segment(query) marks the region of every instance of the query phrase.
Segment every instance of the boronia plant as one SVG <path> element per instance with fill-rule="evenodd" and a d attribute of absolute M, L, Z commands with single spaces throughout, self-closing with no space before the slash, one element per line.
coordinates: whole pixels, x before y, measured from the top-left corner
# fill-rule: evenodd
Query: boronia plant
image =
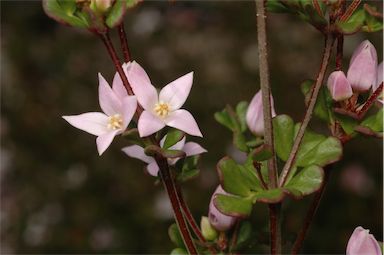
<path fill-rule="evenodd" d="M 163 184 L 172 206 L 176 223 L 169 228 L 169 234 L 176 247 L 170 254 L 240 254 L 251 237 L 252 229 L 257 228 L 246 219 L 253 213 L 253 204 L 264 203 L 269 209 L 270 254 L 288 253 L 295 254 L 299 253 L 328 181 L 332 165 L 342 158 L 344 144 L 360 135 L 382 139 L 383 125 L 383 67 L 371 42 L 365 40 L 356 48 L 347 68 L 343 66 L 343 44 L 349 35 L 361 32 L 371 33 L 381 31 L 383 26 L 383 16 L 370 2 L 338 0 L 279 0 L 255 0 L 259 57 L 260 91 L 250 91 L 254 96 L 250 102 L 239 102 L 235 107 L 228 105 L 221 111 L 214 114 L 215 119 L 232 133 L 234 147 L 248 155 L 244 163 L 225 155 L 217 164 L 217 172 L 220 182 L 211 198 L 207 215 L 201 217 L 201 224 L 196 223 L 183 197 L 182 188 L 184 183 L 199 173 L 197 162 L 202 153 L 210 153 L 192 139 L 210 135 L 199 128 L 198 122 L 189 111 L 183 108 L 193 85 L 193 67 L 183 75 L 162 88 L 156 87 L 143 67 L 131 57 L 123 22 L 126 10 L 140 4 L 138 0 L 43 0 L 43 8 L 48 16 L 63 24 L 88 30 L 102 41 L 116 70 L 116 74 L 110 86 L 100 73 L 98 89 L 101 112 L 93 112 L 62 116 L 70 125 L 96 136 L 97 153 L 104 154 L 114 139 L 125 138 L 126 146 L 121 150 L 130 158 L 142 160 L 150 176 Z M 291 117 L 274 109 L 274 100 L 280 100 L 272 95 L 269 80 L 266 21 L 269 12 L 291 14 L 312 26 L 324 37 L 324 49 L 318 73 L 303 82 L 301 86 L 306 106 L 302 121 L 298 123 Z M 299 200 L 314 193 L 309 210 L 298 217 L 305 220 L 289 250 L 282 250 L 282 243 L 287 237 L 281 235 L 282 219 L 281 206 L 288 199 Z M 382 249 L 374 237 L 362 227 L 357 227 L 350 238 L 346 250 L 346 254 L 382 254 Z M 307 128 L 312 117 L 319 118 L 329 130 L 325 135 Z M 109 36 L 116 29 L 120 39 L 120 46 L 116 48 Z M 117 50 L 120 47 L 125 58 L 120 61 Z M 326 75 L 328 69 L 331 75 Z"/>

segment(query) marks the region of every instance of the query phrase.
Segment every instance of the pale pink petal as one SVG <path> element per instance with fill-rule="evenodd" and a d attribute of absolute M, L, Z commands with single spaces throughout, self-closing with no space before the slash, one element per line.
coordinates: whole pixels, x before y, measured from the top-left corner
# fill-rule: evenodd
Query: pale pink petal
<path fill-rule="evenodd" d="M 134 93 L 137 97 L 137 99 L 140 104 L 145 110 L 152 111 L 158 102 L 158 95 L 155 87 L 142 75 L 140 70 L 143 69 L 134 61 L 130 66 L 128 73 L 128 79 Z"/>
<path fill-rule="evenodd" d="M 192 156 L 200 154 L 207 152 L 207 150 L 203 148 L 203 147 L 198 144 L 194 142 L 189 142 L 185 144 L 182 150 L 185 152 L 187 157 L 190 156 Z"/>
<path fill-rule="evenodd" d="M 236 217 L 230 216 L 228 216 L 219 211 L 216 207 L 214 203 L 214 201 L 215 197 L 219 194 L 227 195 L 230 196 L 230 194 L 229 194 L 222 189 L 220 185 L 219 185 L 212 196 L 210 201 L 209 208 L 209 213 L 208 215 L 210 224 L 217 230 L 220 231 L 226 231 L 233 227 L 236 222 Z"/>
<path fill-rule="evenodd" d="M 186 133 L 195 136 L 203 137 L 202 136 L 201 132 L 193 116 L 187 111 L 183 109 L 180 109 L 170 113 L 168 117 L 164 120 L 166 124 L 167 125 L 175 128 L 185 132 Z"/>
<path fill-rule="evenodd" d="M 361 255 L 365 254 L 374 255 L 382 255 L 381 250 L 379 245 L 377 241 L 372 234 L 369 234 L 369 230 L 367 230 L 361 227 L 357 227 L 354 231 L 349 240 L 347 246 L 346 254 L 349 255 Z"/>
<path fill-rule="evenodd" d="M 129 124 L 132 119 L 137 107 L 137 100 L 135 96 L 126 96 L 122 101 L 122 112 L 123 122 L 122 131 L 126 131 L 125 130 Z"/>
<path fill-rule="evenodd" d="M 383 81 L 383 62 L 382 62 L 378 65 L 377 70 L 377 78 L 375 83 L 373 87 L 373 93 L 376 90 Z"/>
<path fill-rule="evenodd" d="M 182 139 L 168 149 L 172 150 L 182 150 L 185 144 L 186 139 L 185 135 Z"/>
<path fill-rule="evenodd" d="M 144 148 L 141 147 L 137 145 L 131 145 L 133 146 L 129 146 L 122 148 L 122 151 L 130 157 L 138 159 L 148 164 L 154 162 L 154 158 L 147 156 L 144 152 Z"/>
<path fill-rule="evenodd" d="M 133 61 L 129 63 L 124 63 L 123 67 L 127 73 L 129 72 L 132 67 L 133 67 L 133 71 L 138 75 L 144 80 L 148 83 L 151 84 L 151 83 L 150 79 L 148 75 L 145 71 L 136 61 Z"/>
<path fill-rule="evenodd" d="M 98 112 L 87 112 L 89 113 L 84 113 L 79 115 L 63 116 L 62 117 L 70 124 L 75 127 L 91 134 L 94 135 L 98 136 L 103 134 L 109 131 L 107 128 L 108 120 L 108 116 L 102 113 Z"/>
<path fill-rule="evenodd" d="M 140 136 L 141 137 L 145 137 L 150 135 L 158 131 L 163 128 L 165 124 L 162 120 L 155 116 L 151 113 L 147 111 L 144 111 L 140 116 L 138 123 L 138 128 Z"/>
<path fill-rule="evenodd" d="M 128 93 L 126 89 L 123 84 L 122 80 L 119 74 L 116 72 L 114 77 L 112 85 L 112 89 L 116 96 L 122 101 L 124 97 L 128 96 Z"/>
<path fill-rule="evenodd" d="M 109 147 L 117 133 L 120 131 L 118 130 L 114 130 L 103 134 L 97 137 L 96 142 L 99 155 L 103 155 L 101 154 Z"/>
<path fill-rule="evenodd" d="M 333 99 L 336 101 L 342 101 L 351 97 L 353 94 L 352 88 L 349 83 L 343 71 L 335 71 L 330 74 L 330 75 L 327 82 L 327 86 Z"/>
<path fill-rule="evenodd" d="M 176 110 L 180 108 L 185 102 L 190 92 L 193 81 L 193 72 L 191 72 L 181 77 L 170 83 L 163 88 L 161 90 L 159 94 L 159 101 L 161 101 L 169 104 L 169 105 L 172 110 Z"/>
<path fill-rule="evenodd" d="M 99 102 L 100 106 L 104 113 L 105 113 L 110 116 L 116 114 L 120 114 L 121 112 L 121 106 L 122 108 L 121 102 L 109 85 L 102 75 L 99 72 Z"/>
<path fill-rule="evenodd" d="M 150 175 L 157 177 L 156 176 L 158 175 L 159 169 L 158 165 L 157 165 L 156 161 L 151 162 L 149 165 L 148 163 L 147 170 Z"/>

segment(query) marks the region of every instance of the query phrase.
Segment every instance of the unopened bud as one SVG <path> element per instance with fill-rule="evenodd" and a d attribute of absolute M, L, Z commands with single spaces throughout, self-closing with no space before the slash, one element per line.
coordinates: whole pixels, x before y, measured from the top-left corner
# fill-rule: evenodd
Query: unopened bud
<path fill-rule="evenodd" d="M 359 255 L 363 254 L 376 255 L 382 255 L 380 247 L 377 241 L 372 234 L 369 234 L 369 230 L 367 230 L 361 227 L 357 227 L 352 234 L 348 242 L 347 247 L 346 254 L 349 255 Z"/>
<path fill-rule="evenodd" d="M 91 8 L 95 11 L 101 13 L 103 13 L 107 11 L 112 5 L 114 1 L 115 0 L 91 0 Z"/>
<path fill-rule="evenodd" d="M 248 127 L 252 133 L 258 136 L 263 136 L 264 134 L 264 116 L 263 111 L 262 96 L 261 89 L 253 98 L 247 110 L 246 116 L 246 120 Z M 272 117 L 276 117 L 272 95 L 271 97 L 271 105 Z"/>
<path fill-rule="evenodd" d="M 217 238 L 218 234 L 218 233 L 215 228 L 213 228 L 209 221 L 208 217 L 203 216 L 201 219 L 200 227 L 201 227 L 202 234 L 206 240 L 211 241 L 215 240 Z"/>
<path fill-rule="evenodd" d="M 364 40 L 358 47 L 354 52 L 352 56 L 347 74 L 347 78 L 351 85 L 354 91 L 363 92 L 369 90 L 375 82 L 377 78 L 377 55 L 375 47 L 367 40 Z"/>
<path fill-rule="evenodd" d="M 353 94 L 352 88 L 345 75 L 344 72 L 340 71 L 335 71 L 330 74 L 330 75 L 328 79 L 327 86 L 333 99 L 336 101 L 341 101 L 350 98 Z"/>
<path fill-rule="evenodd" d="M 209 216 L 208 214 L 210 224 L 217 230 L 220 231 L 226 231 L 233 227 L 236 221 L 236 217 L 230 216 L 228 216 L 222 213 L 218 210 L 214 204 L 214 199 L 217 194 L 230 195 L 222 189 L 223 188 L 219 185 L 212 196 L 209 207 Z"/>

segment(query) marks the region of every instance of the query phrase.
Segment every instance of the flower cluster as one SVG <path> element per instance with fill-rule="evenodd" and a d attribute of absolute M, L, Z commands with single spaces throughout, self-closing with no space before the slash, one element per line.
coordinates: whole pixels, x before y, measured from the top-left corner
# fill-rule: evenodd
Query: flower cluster
<path fill-rule="evenodd" d="M 383 73 L 383 64 L 381 63 L 378 65 L 376 48 L 367 40 L 364 40 L 357 48 L 354 52 L 351 58 L 347 75 L 342 71 L 335 71 L 331 73 L 328 79 L 327 86 L 333 99 L 336 101 L 343 101 L 352 97 L 354 93 L 358 94 L 366 92 L 370 90 L 375 91 L 383 81 L 382 75 Z"/>
<path fill-rule="evenodd" d="M 111 87 L 101 74 L 99 74 L 99 102 L 102 112 L 89 112 L 78 115 L 64 116 L 62 117 L 73 126 L 91 134 L 97 136 L 96 142 L 99 155 L 105 152 L 112 142 L 115 136 L 121 134 L 126 130 L 134 115 L 139 103 L 144 109 L 138 120 L 138 130 L 141 137 L 145 137 L 153 134 L 166 126 L 169 126 L 181 130 L 188 134 L 202 137 L 200 130 L 193 116 L 186 110 L 181 108 L 188 96 L 192 87 L 193 73 L 189 73 L 179 78 L 162 88 L 159 94 L 151 83 L 147 74 L 141 66 L 135 62 L 131 62 L 123 64 L 123 68 L 135 95 L 128 95 L 120 76 L 116 73 Z M 130 146 L 123 149 L 126 154 L 132 157 L 138 158 L 149 164 L 148 171 L 153 175 L 157 175 L 158 168 L 152 157 L 149 157 L 144 154 L 144 149 L 138 146 Z M 181 149 L 185 151 L 188 156 L 196 155 L 206 151 L 201 146 L 193 142 L 185 143 L 185 138 L 170 149 Z"/>

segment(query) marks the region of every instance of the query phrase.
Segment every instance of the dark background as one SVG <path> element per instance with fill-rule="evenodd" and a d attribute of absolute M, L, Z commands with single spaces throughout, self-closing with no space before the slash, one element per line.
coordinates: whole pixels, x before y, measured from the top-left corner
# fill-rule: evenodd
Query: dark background
<path fill-rule="evenodd" d="M 173 246 L 167 235 L 167 228 L 173 221 L 162 186 L 154 186 L 154 180 L 143 172 L 143 163 L 126 157 L 120 150 L 125 143 L 118 138 L 102 157 L 97 156 L 95 137 L 75 129 L 66 123 L 60 116 L 99 110 L 97 95 L 97 72 L 101 72 L 110 82 L 114 73 L 114 68 L 100 40 L 88 32 L 60 25 L 45 15 L 39 1 L 1 1 L 1 246 L 1 253 L 37 254 L 54 253 L 169 253 Z M 216 162 L 226 154 L 237 155 L 231 144 L 230 133 L 213 119 L 213 113 L 220 110 L 228 103 L 234 105 L 241 100 L 250 100 L 259 88 L 256 26 L 253 2 L 146 2 L 126 13 L 125 24 L 133 58 L 145 68 L 154 83 L 159 87 L 190 71 L 195 72 L 193 89 L 185 107 L 193 113 L 204 135 L 203 139 L 194 139 L 210 151 L 201 158 L 201 175 L 185 185 L 185 192 L 192 211 L 199 222 L 202 215 L 206 215 L 210 196 L 218 182 L 215 167 Z M 345 145 L 344 159 L 332 169 L 331 180 L 304 247 L 305 253 L 344 253 L 347 241 L 354 228 L 360 225 L 371 230 L 378 240 L 382 240 L 382 178 L 382 140 L 359 138 Z M 271 79 L 276 111 L 280 114 L 290 114 L 297 121 L 301 120 L 305 109 L 299 86 L 302 80 L 314 77 L 320 64 L 323 42 L 320 34 L 310 26 L 291 16 L 273 14 L 268 21 Z M 288 248 L 299 229 L 310 197 L 300 201 L 287 200 L 284 207 L 283 237 Z M 345 71 L 354 48 L 364 39 L 369 39 L 377 48 L 380 62 L 382 59 L 382 38 L 380 32 L 375 34 L 358 33 L 345 39 Z M 267 244 L 267 212 L 265 204 L 257 204 L 252 219 L 256 240 Z M 314 119 L 311 127 L 326 133 L 326 127 Z M 264 252 L 266 245 L 252 247 L 257 252 Z"/>

